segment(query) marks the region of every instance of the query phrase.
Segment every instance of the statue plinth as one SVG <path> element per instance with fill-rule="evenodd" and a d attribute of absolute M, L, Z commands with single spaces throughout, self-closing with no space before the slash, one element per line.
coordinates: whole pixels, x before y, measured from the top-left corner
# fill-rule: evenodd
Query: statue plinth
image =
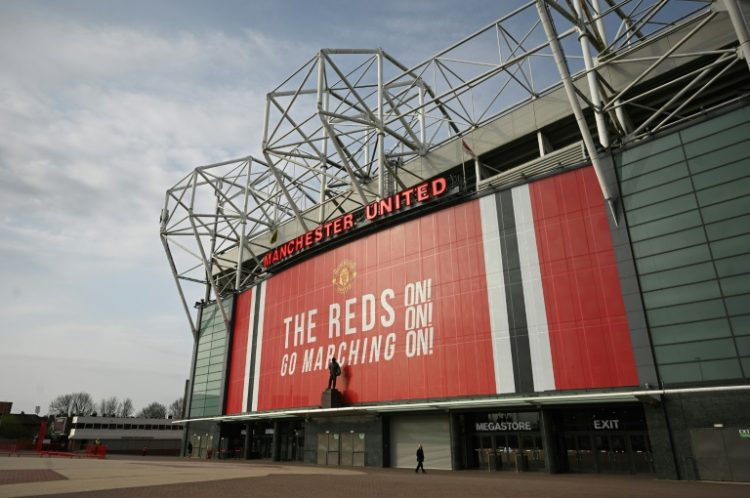
<path fill-rule="evenodd" d="M 323 391 L 321 397 L 321 408 L 336 408 L 344 406 L 344 402 L 343 397 L 341 392 L 336 389 L 328 389 Z"/>

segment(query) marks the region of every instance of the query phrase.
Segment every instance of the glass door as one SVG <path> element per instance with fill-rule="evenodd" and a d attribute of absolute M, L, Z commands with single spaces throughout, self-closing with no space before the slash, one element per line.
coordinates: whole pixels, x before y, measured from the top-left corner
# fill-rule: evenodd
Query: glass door
<path fill-rule="evenodd" d="M 516 470 L 516 455 L 520 452 L 519 439 L 516 434 L 509 434 L 507 435 L 496 436 L 497 444 L 498 442 L 499 466 L 502 470 Z"/>
<path fill-rule="evenodd" d="M 484 435 L 480 436 L 475 436 L 472 438 L 473 452 L 473 467 L 488 470 L 494 470 L 494 464 L 492 456 L 494 455 L 493 438 L 488 435 Z"/>
<path fill-rule="evenodd" d="M 201 436 L 194 434 L 191 437 L 190 441 L 192 448 L 192 452 L 187 456 L 191 457 L 196 457 L 201 458 Z"/>
<path fill-rule="evenodd" d="M 546 468 L 545 463 L 545 457 L 541 437 L 533 434 L 526 434 L 521 437 L 521 449 L 524 456 L 528 471 L 542 471 Z"/>
<path fill-rule="evenodd" d="M 570 434 L 566 434 L 564 438 L 565 444 L 565 450 L 567 459 L 567 463 L 568 471 L 576 473 L 580 471 L 580 459 L 575 436 Z"/>
<path fill-rule="evenodd" d="M 594 450 L 597 468 L 599 472 L 603 472 L 605 473 L 612 472 L 615 468 L 610 439 L 608 436 L 601 434 L 596 434 L 593 436 L 594 444 Z"/>
<path fill-rule="evenodd" d="M 606 473 L 631 473 L 630 458 L 625 435 L 619 434 L 593 434 L 594 441 L 597 467 L 599 472 Z"/>
<path fill-rule="evenodd" d="M 565 437 L 568 459 L 569 472 L 577 472 L 584 473 L 597 472 L 596 468 L 591 438 L 589 434 L 572 434 Z"/>
<path fill-rule="evenodd" d="M 489 470 L 495 470 L 494 463 L 492 456 L 494 451 L 493 446 L 493 438 L 490 436 L 481 436 L 481 443 L 480 467 L 485 468 Z"/>
<path fill-rule="evenodd" d="M 611 434 L 610 439 L 611 455 L 613 466 L 613 471 L 619 473 L 631 473 L 630 452 L 628 451 L 626 435 L 618 434 Z"/>
<path fill-rule="evenodd" d="M 637 473 L 654 473 L 653 460 L 647 435 L 642 433 L 630 434 L 631 457 L 633 464 L 633 471 Z"/>
<path fill-rule="evenodd" d="M 569 472 L 594 473 L 653 473 L 653 460 L 647 434 L 639 432 L 635 433 L 609 433 L 594 432 L 590 433 L 572 433 L 566 434 L 564 439 Z"/>

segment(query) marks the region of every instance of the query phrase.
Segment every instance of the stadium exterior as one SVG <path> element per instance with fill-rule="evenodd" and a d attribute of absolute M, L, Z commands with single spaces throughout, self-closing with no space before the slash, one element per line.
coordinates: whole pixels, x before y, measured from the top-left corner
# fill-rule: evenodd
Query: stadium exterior
<path fill-rule="evenodd" d="M 414 467 L 417 444 L 425 446 L 428 468 L 607 473 L 650 473 L 670 479 L 750 480 L 750 65 L 749 4 L 732 0 L 694 2 L 579 0 L 560 2 L 538 0 L 526 4 L 411 69 L 381 50 L 322 50 L 267 96 L 262 158 L 247 157 L 197 168 L 167 192 L 160 233 L 195 342 L 187 393 L 184 446 L 226 457 L 295 460 L 328 465 Z M 342 364 L 340 405 L 324 392 L 332 355 Z"/>

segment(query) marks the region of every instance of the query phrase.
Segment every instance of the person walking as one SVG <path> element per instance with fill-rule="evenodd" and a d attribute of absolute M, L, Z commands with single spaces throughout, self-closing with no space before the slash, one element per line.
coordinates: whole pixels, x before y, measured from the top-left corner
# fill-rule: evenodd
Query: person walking
<path fill-rule="evenodd" d="M 416 474 L 421 467 L 422 473 L 426 473 L 423 464 L 425 456 L 424 457 L 424 452 L 423 448 L 421 444 L 420 443 L 416 452 L 417 464 L 415 471 Z"/>

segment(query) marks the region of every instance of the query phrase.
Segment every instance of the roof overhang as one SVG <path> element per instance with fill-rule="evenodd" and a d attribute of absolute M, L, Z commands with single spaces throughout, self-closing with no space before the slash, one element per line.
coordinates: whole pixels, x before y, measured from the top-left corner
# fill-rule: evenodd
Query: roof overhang
<path fill-rule="evenodd" d="M 172 423 L 208 421 L 226 422 L 260 420 L 302 417 L 324 417 L 362 415 L 375 415 L 391 413 L 468 410 L 479 409 L 498 409 L 513 408 L 518 409 L 591 403 L 617 403 L 638 402 L 651 405 L 660 403 L 662 395 L 691 394 L 745 390 L 750 390 L 750 385 L 723 386 L 671 389 L 610 390 L 598 392 L 583 392 L 547 394 L 541 393 L 523 396 L 485 397 L 479 398 L 380 404 L 367 404 L 335 408 L 310 407 L 281 410 L 254 412 L 223 416 L 176 420 Z"/>

